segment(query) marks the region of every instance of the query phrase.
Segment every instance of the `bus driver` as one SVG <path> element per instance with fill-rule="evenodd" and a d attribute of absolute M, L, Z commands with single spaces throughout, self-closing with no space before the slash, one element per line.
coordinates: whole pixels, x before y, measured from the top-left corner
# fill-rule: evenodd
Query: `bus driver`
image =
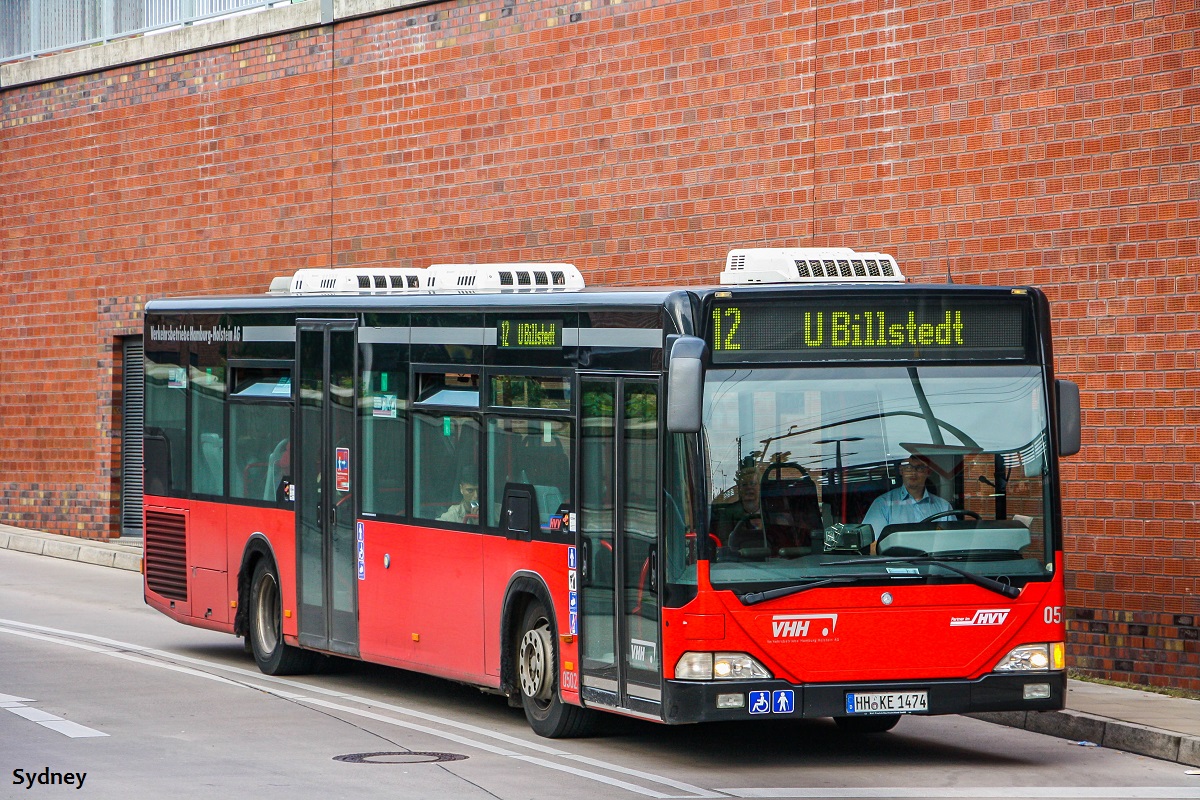
<path fill-rule="evenodd" d="M 919 456 L 911 456 L 899 466 L 902 484 L 876 498 L 863 518 L 863 522 L 872 525 L 876 542 L 885 526 L 892 524 L 918 523 L 933 515 L 952 510 L 951 504 L 944 499 L 926 491 L 926 481 L 930 472 L 930 465 L 927 459 Z"/>

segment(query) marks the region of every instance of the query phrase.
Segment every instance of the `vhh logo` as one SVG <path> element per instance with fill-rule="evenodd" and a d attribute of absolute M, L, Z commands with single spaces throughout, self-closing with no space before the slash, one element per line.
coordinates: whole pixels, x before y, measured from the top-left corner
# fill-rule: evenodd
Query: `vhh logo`
<path fill-rule="evenodd" d="M 798 614 L 796 615 L 777 615 L 772 618 L 772 632 L 774 638 L 808 638 L 811 628 L 816 636 L 826 637 L 832 634 L 836 628 L 837 614 Z M 817 622 L 817 627 L 813 627 L 813 622 Z"/>
<path fill-rule="evenodd" d="M 950 626 L 982 626 L 1003 625 L 1011 609 L 980 609 L 971 617 L 951 617 Z"/>

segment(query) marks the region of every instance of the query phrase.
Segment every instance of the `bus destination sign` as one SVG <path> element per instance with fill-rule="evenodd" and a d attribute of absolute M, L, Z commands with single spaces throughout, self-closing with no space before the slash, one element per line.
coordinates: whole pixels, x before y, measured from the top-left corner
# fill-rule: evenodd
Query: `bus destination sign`
<path fill-rule="evenodd" d="M 502 349 L 545 349 L 562 347 L 562 320 L 546 319 L 500 319 L 497 323 L 497 344 Z"/>
<path fill-rule="evenodd" d="M 929 361 L 1025 359 L 1026 353 L 1027 304 L 1018 300 L 941 297 L 908 297 L 851 301 L 836 297 L 789 303 L 718 303 L 713 307 L 709 324 L 713 363 L 781 361 L 900 360 Z"/>

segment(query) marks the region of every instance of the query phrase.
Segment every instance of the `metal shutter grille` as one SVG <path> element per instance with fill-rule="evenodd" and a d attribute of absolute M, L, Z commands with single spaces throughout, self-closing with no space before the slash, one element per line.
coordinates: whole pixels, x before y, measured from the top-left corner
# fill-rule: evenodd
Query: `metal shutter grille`
<path fill-rule="evenodd" d="M 147 510 L 144 549 L 144 564 L 147 587 L 164 598 L 182 601 L 187 601 L 186 518 L 183 514 L 160 511 Z"/>
<path fill-rule="evenodd" d="M 144 423 L 144 347 L 141 337 L 130 337 L 123 344 L 122 440 L 121 455 L 122 480 L 121 511 L 121 535 L 142 536 L 142 517 L 144 468 L 143 447 Z"/>

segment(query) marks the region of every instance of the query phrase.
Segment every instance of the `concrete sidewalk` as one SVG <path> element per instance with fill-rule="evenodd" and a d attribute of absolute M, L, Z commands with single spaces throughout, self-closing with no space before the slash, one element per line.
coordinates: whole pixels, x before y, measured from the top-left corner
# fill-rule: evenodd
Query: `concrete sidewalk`
<path fill-rule="evenodd" d="M 1071 679 L 1068 685 L 1067 709 L 1057 712 L 1010 712 L 973 714 L 974 718 L 1029 730 L 1078 742 L 1084 746 L 1102 746 L 1200 768 L 1200 701 Z M 141 572 L 142 545 L 139 539 L 107 541 L 81 539 L 32 531 L 0 524 L 0 548 Z"/>

